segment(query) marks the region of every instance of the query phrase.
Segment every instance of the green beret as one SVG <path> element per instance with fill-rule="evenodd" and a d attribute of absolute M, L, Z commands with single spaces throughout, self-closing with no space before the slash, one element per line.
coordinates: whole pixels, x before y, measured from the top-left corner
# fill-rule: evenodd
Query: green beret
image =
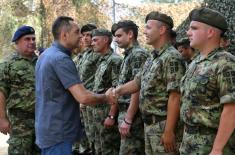
<path fill-rule="evenodd" d="M 131 28 L 138 30 L 138 27 L 133 21 L 129 20 L 122 20 L 120 21 L 119 22 L 112 25 L 111 31 L 114 36 L 115 34 L 115 32 L 120 28 L 128 28 L 126 27 Z"/>
<path fill-rule="evenodd" d="M 145 23 L 147 23 L 148 20 L 157 20 L 163 22 L 168 25 L 169 25 L 171 29 L 174 27 L 173 19 L 171 17 L 167 15 L 156 11 L 153 11 L 151 12 L 147 15 L 145 19 Z"/>
<path fill-rule="evenodd" d="M 89 31 L 92 31 L 93 29 L 97 29 L 96 25 L 92 24 L 87 24 L 83 26 L 82 25 L 81 32 L 81 33 Z"/>
<path fill-rule="evenodd" d="M 103 29 L 99 28 L 101 29 L 96 29 L 92 30 L 92 37 L 97 36 L 103 36 L 112 37 L 112 35 L 110 31 L 106 29 Z"/>
<path fill-rule="evenodd" d="M 219 29 L 223 31 L 224 32 L 228 29 L 228 25 L 225 18 L 222 14 L 217 11 L 207 8 L 198 8 L 200 9 L 195 9 L 190 12 L 189 17 L 190 21 L 196 21 L 204 23 L 210 25 Z"/>

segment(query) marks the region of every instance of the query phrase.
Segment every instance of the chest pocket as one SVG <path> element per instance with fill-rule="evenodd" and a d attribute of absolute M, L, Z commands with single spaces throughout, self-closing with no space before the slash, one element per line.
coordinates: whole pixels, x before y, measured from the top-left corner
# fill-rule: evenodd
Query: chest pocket
<path fill-rule="evenodd" d="M 14 64 L 10 66 L 10 71 L 9 75 L 10 73 L 11 84 L 14 89 L 14 87 L 19 88 L 21 86 L 25 85 L 23 84 L 28 84 L 33 83 L 34 85 L 34 75 L 33 70 L 34 70 L 33 66 L 27 65 L 20 65 Z"/>
<path fill-rule="evenodd" d="M 120 71 L 121 71 L 119 77 L 119 83 L 122 84 L 123 84 L 129 81 L 132 75 L 131 72 L 130 62 L 128 58 L 126 61 L 125 59 L 121 66 Z"/>
<path fill-rule="evenodd" d="M 191 89 L 195 94 L 206 93 L 206 88 L 209 81 L 209 77 L 204 75 L 198 75 L 194 77 L 191 84 Z"/>

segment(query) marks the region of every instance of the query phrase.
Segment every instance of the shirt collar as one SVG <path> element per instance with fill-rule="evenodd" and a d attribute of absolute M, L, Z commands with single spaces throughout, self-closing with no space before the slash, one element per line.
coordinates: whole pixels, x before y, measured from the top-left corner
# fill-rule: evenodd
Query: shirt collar
<path fill-rule="evenodd" d="M 198 63 L 199 63 L 206 60 L 212 60 L 216 54 L 218 52 L 222 50 L 222 47 L 221 49 L 220 47 L 215 49 L 206 56 L 208 57 L 206 57 L 202 59 L 201 60 L 201 55 L 199 54 L 198 58 L 197 56 L 195 62 Z"/>
<path fill-rule="evenodd" d="M 139 45 L 138 41 L 134 41 L 136 42 L 133 42 L 132 46 L 129 47 L 125 49 L 124 54 L 124 56 L 128 56 L 131 52 L 133 48 Z"/>
<path fill-rule="evenodd" d="M 154 49 L 151 53 L 153 57 L 154 58 L 158 57 L 165 52 L 168 47 L 172 45 L 169 43 L 167 43 L 165 44 L 159 49 Z"/>
<path fill-rule="evenodd" d="M 62 52 L 68 55 L 69 56 L 71 56 L 71 51 L 63 46 L 57 41 L 54 41 L 52 44 L 52 46 L 54 46 L 60 49 L 61 51 Z"/>
<path fill-rule="evenodd" d="M 107 60 L 113 52 L 112 48 L 109 49 L 109 50 L 105 55 L 101 56 L 101 61 Z"/>

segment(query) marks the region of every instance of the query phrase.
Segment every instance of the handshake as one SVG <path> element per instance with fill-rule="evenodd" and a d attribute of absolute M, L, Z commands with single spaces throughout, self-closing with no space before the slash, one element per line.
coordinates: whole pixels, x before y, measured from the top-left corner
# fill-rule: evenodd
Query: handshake
<path fill-rule="evenodd" d="M 107 103 L 111 105 L 116 104 L 118 103 L 118 99 L 119 95 L 117 91 L 117 88 L 110 88 L 106 91 L 105 96 L 106 94 Z"/>

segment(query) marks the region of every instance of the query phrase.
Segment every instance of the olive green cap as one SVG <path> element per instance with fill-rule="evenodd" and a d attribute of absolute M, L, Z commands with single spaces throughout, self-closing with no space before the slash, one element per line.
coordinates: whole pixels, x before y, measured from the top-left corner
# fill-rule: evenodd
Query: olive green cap
<path fill-rule="evenodd" d="M 223 31 L 224 32 L 228 29 L 228 25 L 224 16 L 219 12 L 218 11 L 207 8 L 197 8 L 199 9 L 195 9 L 190 12 L 189 17 L 190 21 L 196 21 L 204 23 L 217 28 Z"/>
<path fill-rule="evenodd" d="M 174 26 L 173 19 L 169 16 L 165 14 L 161 13 L 157 11 L 153 11 L 151 12 L 147 15 L 145 19 L 145 23 L 147 23 L 148 20 L 157 20 L 162 22 L 168 25 L 170 25 L 168 26 L 172 29 Z"/>

